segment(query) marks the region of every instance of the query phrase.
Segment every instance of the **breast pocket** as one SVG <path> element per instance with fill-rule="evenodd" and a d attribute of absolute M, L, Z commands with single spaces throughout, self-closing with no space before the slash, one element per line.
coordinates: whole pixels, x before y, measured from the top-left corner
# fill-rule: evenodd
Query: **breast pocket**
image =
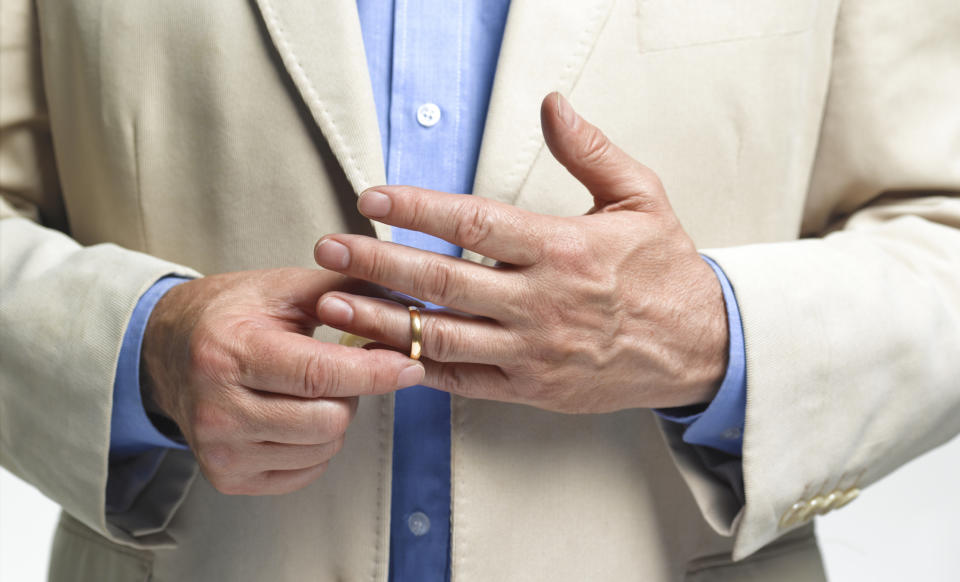
<path fill-rule="evenodd" d="M 771 0 L 637 0 L 639 43 L 642 52 L 651 52 L 700 45 L 797 33 L 812 28 L 816 10 L 816 0 L 775 1 Z"/>

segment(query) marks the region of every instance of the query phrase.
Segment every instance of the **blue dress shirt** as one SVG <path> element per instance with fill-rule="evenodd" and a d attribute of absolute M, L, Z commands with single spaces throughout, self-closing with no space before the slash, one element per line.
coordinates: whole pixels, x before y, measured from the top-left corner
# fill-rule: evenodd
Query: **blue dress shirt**
<path fill-rule="evenodd" d="M 493 78 L 510 0 L 466 0 L 458 3 L 439 0 L 356 0 L 378 116 L 388 182 L 466 194 L 471 192 Z M 391 523 L 390 577 L 395 582 L 445 580 L 449 573 L 450 511 L 450 401 L 447 393 L 419 386 L 396 392 Z M 163 293 L 183 279 L 163 278 L 140 299 L 123 341 L 115 384 L 108 505 L 119 509 L 143 487 L 157 467 L 155 462 L 131 462 L 153 447 L 182 447 L 157 431 L 147 417 L 140 399 L 139 372 L 140 347 L 147 318 Z M 730 341 L 728 368 L 720 390 L 710 405 L 657 411 L 666 419 L 688 425 L 683 437 L 686 442 L 712 447 L 738 457 L 741 453 L 746 391 L 744 342 L 737 302 L 729 282 L 716 264 L 704 256 L 719 278 L 726 303 Z M 460 248 L 429 235 L 396 228 L 392 232 L 394 242 L 458 257 Z"/>

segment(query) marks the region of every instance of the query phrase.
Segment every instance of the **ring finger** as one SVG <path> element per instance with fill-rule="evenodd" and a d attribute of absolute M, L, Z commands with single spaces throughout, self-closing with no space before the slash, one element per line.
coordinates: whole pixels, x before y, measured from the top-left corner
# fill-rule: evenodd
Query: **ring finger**
<path fill-rule="evenodd" d="M 502 365 L 517 355 L 518 347 L 515 337 L 496 322 L 438 311 L 422 311 L 422 357 L 441 362 L 459 362 Z M 317 311 L 321 322 L 336 328 L 374 341 L 392 346 L 406 352 L 410 349 L 412 339 L 410 311 L 407 307 L 390 301 L 341 293 L 328 293 L 319 300 Z"/>

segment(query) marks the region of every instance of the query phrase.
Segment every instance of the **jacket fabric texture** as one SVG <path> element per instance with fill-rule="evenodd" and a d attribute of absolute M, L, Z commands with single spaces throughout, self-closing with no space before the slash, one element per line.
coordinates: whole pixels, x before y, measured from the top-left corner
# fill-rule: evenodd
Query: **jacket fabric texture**
<path fill-rule="evenodd" d="M 793 505 L 834 490 L 863 488 L 960 431 L 960 5 L 954 0 L 827 0 L 767 1 L 586 0 L 574 2 L 515 0 L 510 8 L 473 193 L 541 213 L 578 216 L 591 206 L 590 196 L 548 153 L 539 128 L 540 98 L 557 89 L 617 144 L 658 173 L 687 232 L 730 278 L 740 304 L 747 354 L 747 407 L 741 485 L 737 461 L 681 442 L 680 428 L 660 423 L 648 409 L 572 417 L 516 405 L 452 398 L 452 577 L 457 582 L 502 580 L 805 581 L 824 579 L 811 524 L 780 524 Z M 3 2 L 0 266 L 0 454 L 3 465 L 63 506 L 49 573 L 51 580 L 273 580 L 387 580 L 393 397 L 364 397 L 343 449 L 320 479 L 297 493 L 272 498 L 219 495 L 202 476 L 189 452 L 169 451 L 153 481 L 127 512 L 105 513 L 112 389 L 121 340 L 138 297 L 160 277 L 284 266 L 313 267 L 312 244 L 326 233 L 353 232 L 389 237 L 389 229 L 358 215 L 355 194 L 385 181 L 377 122 L 355 3 L 298 0 L 121 2 L 97 0 L 11 0 Z M 335 342 L 340 334 L 322 328 L 317 337 Z"/>

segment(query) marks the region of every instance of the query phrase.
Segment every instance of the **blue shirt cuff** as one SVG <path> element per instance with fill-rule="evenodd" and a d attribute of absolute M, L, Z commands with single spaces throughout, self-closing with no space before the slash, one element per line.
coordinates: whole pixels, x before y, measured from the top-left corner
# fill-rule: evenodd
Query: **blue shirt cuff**
<path fill-rule="evenodd" d="M 122 343 L 114 386 L 111 417 L 110 454 L 111 463 L 138 455 L 151 449 L 159 447 L 186 449 L 184 445 L 169 438 L 159 431 L 150 420 L 142 402 L 140 386 L 140 364 L 141 350 L 145 329 L 150 316 L 159 299 L 171 288 L 190 279 L 169 276 L 161 279 L 142 295 L 135 308 L 126 330 Z"/>
<path fill-rule="evenodd" d="M 726 307 L 729 337 L 728 366 L 719 390 L 713 400 L 706 405 L 661 409 L 656 411 L 663 419 L 687 425 L 682 439 L 689 444 L 707 446 L 735 456 L 742 456 L 743 436 L 746 407 L 746 357 L 741 317 L 735 295 L 729 281 L 720 267 L 710 257 L 702 256 L 714 271 L 720 283 Z"/>

